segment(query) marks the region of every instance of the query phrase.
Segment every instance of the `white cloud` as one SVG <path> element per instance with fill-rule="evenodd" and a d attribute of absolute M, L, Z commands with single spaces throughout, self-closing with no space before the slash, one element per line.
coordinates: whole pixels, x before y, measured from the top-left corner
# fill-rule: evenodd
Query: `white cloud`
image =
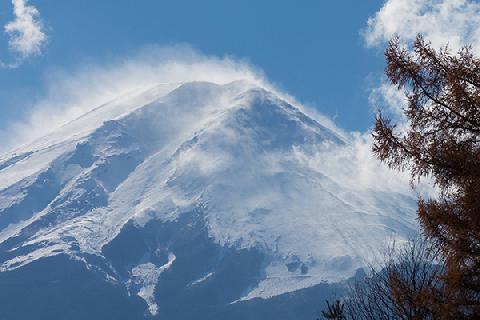
<path fill-rule="evenodd" d="M 480 3 L 468 0 L 387 0 L 383 6 L 374 16 L 369 18 L 366 29 L 363 35 L 368 46 L 375 46 L 383 44 L 395 35 L 399 36 L 401 40 L 407 43 L 411 41 L 420 33 L 437 48 L 448 43 L 449 47 L 455 51 L 466 45 L 472 45 L 476 51 L 480 53 Z"/>
<path fill-rule="evenodd" d="M 404 91 L 386 81 L 388 79 L 382 79 L 381 84 L 377 87 L 371 89 L 369 96 L 369 103 L 374 109 L 374 111 L 380 110 L 385 113 L 388 112 L 388 115 L 399 121 L 403 121 L 405 117 L 403 110 L 407 103 L 407 99 L 404 93 Z"/>
<path fill-rule="evenodd" d="M 5 33 L 9 36 L 9 48 L 14 55 L 21 61 L 33 55 L 39 54 L 43 46 L 47 39 L 47 37 L 43 30 L 43 25 L 38 10 L 33 6 L 28 4 L 27 0 L 12 0 L 14 19 L 5 25 L 4 28 Z"/>
<path fill-rule="evenodd" d="M 308 164 L 308 166 L 316 171 L 321 172 L 337 183 L 342 186 L 348 186 L 353 190 L 360 192 L 393 192 L 408 195 L 412 194 L 410 182 L 410 175 L 406 172 L 401 172 L 391 169 L 376 159 L 372 152 L 372 147 L 373 139 L 369 132 L 351 132 L 349 136 L 347 145 L 331 145 L 323 147 L 320 146 L 318 150 L 312 154 L 305 154 L 297 150 L 297 155 L 298 159 Z M 432 195 L 432 188 L 428 185 L 423 183 L 416 185 L 416 191 L 423 195 Z"/>
<path fill-rule="evenodd" d="M 368 19 L 367 26 L 363 32 L 363 36 L 366 44 L 371 47 L 384 45 L 397 34 L 404 46 L 409 46 L 419 33 L 437 49 L 443 46 L 447 45 L 453 53 L 467 45 L 471 45 L 475 53 L 480 54 L 480 2 L 468 0 L 387 0 L 379 11 L 373 16 Z M 407 103 L 403 91 L 390 84 L 386 79 L 382 79 L 379 86 L 372 89 L 369 97 L 370 103 L 374 108 L 380 107 L 392 117 L 399 122 L 399 126 L 406 129 L 402 110 Z"/>

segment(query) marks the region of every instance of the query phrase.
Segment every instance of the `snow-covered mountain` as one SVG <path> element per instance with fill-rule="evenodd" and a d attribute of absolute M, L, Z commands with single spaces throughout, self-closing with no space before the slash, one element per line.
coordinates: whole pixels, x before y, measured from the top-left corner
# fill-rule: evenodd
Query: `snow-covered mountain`
<path fill-rule="evenodd" d="M 20 319 L 39 310 L 53 318 L 128 319 L 155 317 L 162 319 L 242 319 L 265 319 L 267 309 L 295 308 L 303 305 L 294 298 L 309 291 L 312 296 L 353 275 L 394 236 L 401 239 L 415 232 L 415 200 L 407 194 L 358 188 L 336 182 L 318 167 L 312 167 L 304 159 L 308 155 L 348 145 L 349 141 L 273 92 L 247 81 L 238 81 L 222 85 L 204 82 L 193 82 L 180 85 L 162 85 L 108 102 L 35 142 L 0 157 L 0 289 L 0 310 L 5 310 L 4 319 Z M 16 305 L 27 304 L 29 308 L 15 311 Z M 292 319 L 285 311 L 282 319 Z"/>

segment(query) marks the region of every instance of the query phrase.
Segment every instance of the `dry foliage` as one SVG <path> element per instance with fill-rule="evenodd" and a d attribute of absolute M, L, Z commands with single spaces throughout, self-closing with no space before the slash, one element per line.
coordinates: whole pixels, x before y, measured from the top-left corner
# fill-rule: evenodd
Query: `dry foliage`
<path fill-rule="evenodd" d="M 430 304 L 424 302 L 432 297 L 438 295 L 437 291 L 442 289 L 438 285 L 437 278 L 443 273 L 442 262 L 437 250 L 429 243 L 419 240 L 411 240 L 399 248 L 393 247 L 388 250 L 381 265 L 371 269 L 370 274 L 362 280 L 358 281 L 351 287 L 346 304 L 346 318 L 354 320 L 392 320 L 403 319 L 407 320 L 438 319 L 438 314 Z"/>
<path fill-rule="evenodd" d="M 392 83 L 405 91 L 408 103 L 404 111 L 408 124 L 407 132 L 396 132 L 395 123 L 378 113 L 373 135 L 375 141 L 373 151 L 377 157 L 393 168 L 410 171 L 413 180 L 429 175 L 441 191 L 438 199 L 419 199 L 418 215 L 424 236 L 435 243 L 444 257 L 444 271 L 430 289 L 416 291 L 414 302 L 420 308 L 429 308 L 436 314 L 435 319 L 480 319 L 480 60 L 474 56 L 469 47 L 464 48 L 456 55 L 451 55 L 447 47 L 436 51 L 419 35 L 411 51 L 402 47 L 397 38 L 391 41 L 386 51 L 387 68 L 386 73 Z M 401 308 L 404 303 L 402 295 L 405 290 L 416 290 L 406 287 L 412 284 L 391 279 L 392 298 Z M 407 319 L 425 319 L 421 317 Z"/>

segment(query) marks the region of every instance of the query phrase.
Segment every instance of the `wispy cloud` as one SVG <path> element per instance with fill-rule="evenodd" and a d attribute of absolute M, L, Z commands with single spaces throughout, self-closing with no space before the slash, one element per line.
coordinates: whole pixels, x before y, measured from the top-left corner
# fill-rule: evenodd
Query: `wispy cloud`
<path fill-rule="evenodd" d="M 382 45 L 396 34 L 401 40 L 407 43 L 415 38 L 418 33 L 423 34 L 427 40 L 432 42 L 433 47 L 439 47 L 447 44 L 453 50 L 457 50 L 466 45 L 471 45 L 480 53 L 480 5 L 477 1 L 465 0 L 387 0 L 381 9 L 373 16 L 368 19 L 367 27 L 363 34 L 367 45 L 372 46 Z"/>
<path fill-rule="evenodd" d="M 404 45 L 409 46 L 418 34 L 422 34 L 426 40 L 431 42 L 432 46 L 437 49 L 448 44 L 449 49 L 454 53 L 465 46 L 471 45 L 475 53 L 480 54 L 480 2 L 469 0 L 387 0 L 381 9 L 368 19 L 366 28 L 362 32 L 366 45 L 370 47 L 383 47 L 392 37 L 397 36 Z M 379 86 L 371 90 L 370 101 L 375 108 L 380 106 L 386 111 L 390 112 L 395 117 L 400 116 L 399 120 L 401 121 L 402 109 L 406 103 L 403 92 L 394 87 L 384 78 Z"/>
<path fill-rule="evenodd" d="M 403 91 L 398 89 L 398 87 L 390 84 L 386 78 L 382 78 L 380 85 L 371 89 L 369 96 L 369 103 L 376 112 L 378 108 L 384 112 L 388 112 L 388 116 L 392 117 L 396 120 L 403 121 L 404 119 L 403 109 L 407 102 L 407 99 Z M 387 109 L 381 108 L 385 106 L 387 107 Z"/>
<path fill-rule="evenodd" d="M 16 62 L 11 64 L 3 63 L 3 67 L 14 67 L 19 65 L 22 61 L 31 56 L 40 54 L 43 47 L 47 39 L 39 12 L 34 6 L 28 4 L 28 0 L 12 0 L 14 19 L 6 24 L 3 29 L 9 38 L 8 42 L 10 51 L 15 55 Z"/>

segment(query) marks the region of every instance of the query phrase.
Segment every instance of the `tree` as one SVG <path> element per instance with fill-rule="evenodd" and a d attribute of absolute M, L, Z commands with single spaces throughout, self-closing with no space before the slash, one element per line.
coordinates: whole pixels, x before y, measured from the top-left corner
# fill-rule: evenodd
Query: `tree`
<path fill-rule="evenodd" d="M 340 300 L 336 300 L 334 304 L 330 304 L 330 302 L 326 300 L 327 308 L 327 309 L 321 312 L 322 316 L 326 319 L 343 320 L 347 319 L 345 317 L 344 305 Z"/>
<path fill-rule="evenodd" d="M 418 204 L 418 215 L 423 235 L 437 245 L 444 257 L 445 272 L 438 278 L 437 286 L 443 286 L 436 292 L 437 296 L 423 293 L 419 298 L 422 304 L 438 309 L 438 319 L 478 319 L 480 315 L 480 60 L 474 56 L 470 47 L 465 47 L 456 55 L 452 55 L 446 47 L 436 50 L 419 35 L 411 51 L 401 46 L 397 37 L 390 42 L 385 54 L 387 62 L 386 74 L 392 83 L 405 92 L 408 103 L 404 110 L 408 126 L 406 132 L 400 132 L 392 121 L 381 113 L 377 115 L 373 134 L 374 140 L 373 153 L 392 168 L 409 171 L 413 180 L 429 176 L 440 191 L 437 199 L 419 199 Z M 391 288 L 402 287 L 401 282 Z"/>
<path fill-rule="evenodd" d="M 424 302 L 432 297 L 442 296 L 440 292 L 443 288 L 437 284 L 438 278 L 443 272 L 443 262 L 438 254 L 437 248 L 430 243 L 421 239 L 413 239 L 399 247 L 392 246 L 388 251 L 379 270 L 371 269 L 371 275 L 362 281 L 356 283 L 351 291 L 348 309 L 351 319 L 365 320 L 370 319 L 389 320 L 393 319 L 412 320 L 439 319 L 439 312 L 430 304 Z"/>
<path fill-rule="evenodd" d="M 322 313 L 325 319 L 364 320 L 412 320 L 439 319 L 439 314 L 430 304 L 424 303 L 425 299 L 429 300 L 433 296 L 441 296 L 436 290 L 442 290 L 442 286 L 438 286 L 437 279 L 443 272 L 443 262 L 438 254 L 438 250 L 428 242 L 417 238 L 399 246 L 394 245 L 386 251 L 385 255 L 378 265 L 371 267 L 368 276 L 357 280 L 350 286 L 349 291 L 342 304 L 341 312 L 337 312 L 340 308 L 333 308 L 331 304 L 327 302 L 327 309 Z M 339 304 L 338 300 L 334 306 Z"/>

